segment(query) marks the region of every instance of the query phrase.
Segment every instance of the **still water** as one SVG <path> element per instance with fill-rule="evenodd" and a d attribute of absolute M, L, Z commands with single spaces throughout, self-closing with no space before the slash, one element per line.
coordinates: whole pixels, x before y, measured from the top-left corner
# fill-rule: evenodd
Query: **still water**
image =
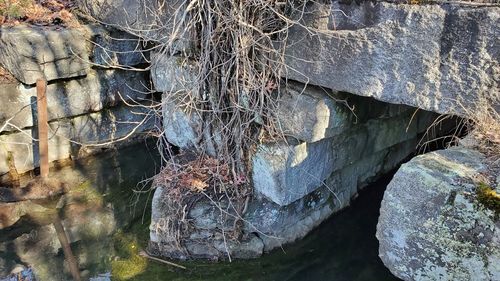
<path fill-rule="evenodd" d="M 19 204 L 0 204 L 0 215 L 12 217 L 11 224 L 0 229 L 0 277 L 8 275 L 16 267 L 32 267 L 40 281 L 72 280 L 71 267 L 77 268 L 82 280 L 109 280 L 109 276 L 114 280 L 329 280 L 367 281 L 372 280 L 397 280 L 383 265 L 377 254 L 378 244 L 375 235 L 379 207 L 388 178 L 384 179 L 366 188 L 349 208 L 333 216 L 300 242 L 272 252 L 259 259 L 226 263 L 199 262 L 182 262 L 187 270 L 177 269 L 139 256 L 139 251 L 147 247 L 151 192 L 133 193 L 134 189 L 142 186 L 142 182 L 159 170 L 159 158 L 152 145 L 139 144 L 116 152 L 90 158 L 62 168 L 52 170 L 51 175 L 69 183 L 71 189 L 66 195 L 51 201 L 26 202 Z M 74 256 L 69 258 L 58 239 L 63 230 L 69 239 L 70 252 Z M 58 225 L 63 225 L 62 230 L 56 231 Z"/>

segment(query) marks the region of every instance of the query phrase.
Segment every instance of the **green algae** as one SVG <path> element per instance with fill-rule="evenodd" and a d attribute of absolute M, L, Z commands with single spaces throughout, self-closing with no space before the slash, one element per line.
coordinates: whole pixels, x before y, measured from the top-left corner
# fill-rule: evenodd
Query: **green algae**
<path fill-rule="evenodd" d="M 111 269 L 112 275 L 115 280 L 129 280 L 134 277 L 142 273 L 146 270 L 148 262 L 146 258 L 139 255 L 139 251 L 140 247 L 138 242 L 136 238 L 131 234 L 126 234 L 120 231 L 118 231 L 113 237 L 114 246 L 115 250 L 118 255 L 119 259 L 111 261 Z"/>

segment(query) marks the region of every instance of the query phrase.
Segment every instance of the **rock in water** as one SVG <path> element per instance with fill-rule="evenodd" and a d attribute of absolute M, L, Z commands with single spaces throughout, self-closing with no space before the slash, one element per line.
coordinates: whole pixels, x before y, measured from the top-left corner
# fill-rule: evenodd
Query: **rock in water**
<path fill-rule="evenodd" d="M 385 265 L 397 276 L 405 280 L 500 280 L 500 223 L 493 210 L 489 209 L 478 201 L 477 191 L 480 173 L 487 173 L 487 160 L 482 154 L 472 149 L 461 147 L 457 147 L 430 153 L 416 157 L 400 168 L 387 188 L 382 203 L 377 230 L 377 237 L 380 243 L 379 254 Z M 496 181 L 497 191 L 500 177 Z"/>

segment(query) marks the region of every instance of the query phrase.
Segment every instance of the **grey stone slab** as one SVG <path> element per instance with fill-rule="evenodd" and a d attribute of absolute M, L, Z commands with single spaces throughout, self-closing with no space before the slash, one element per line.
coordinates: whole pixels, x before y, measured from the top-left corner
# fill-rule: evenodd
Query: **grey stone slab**
<path fill-rule="evenodd" d="M 47 97 L 49 121 L 64 118 L 69 118 L 87 113 L 100 111 L 104 108 L 122 103 L 123 100 L 128 101 L 134 100 L 140 102 L 145 100 L 148 84 L 148 80 L 147 73 L 139 72 L 116 70 L 90 70 L 86 77 L 53 83 L 48 85 L 47 90 Z M 0 105 L 0 124 L 2 124 L 8 119 L 15 115 L 15 119 L 8 121 L 19 128 L 26 128 L 34 126 L 34 114 L 36 117 L 36 88 L 19 84 L 5 84 L 0 86 L 0 97 L 3 101 Z M 3 131 L 16 131 L 16 127 L 10 126 Z"/>
<path fill-rule="evenodd" d="M 329 138 L 340 134 L 351 128 L 354 125 L 362 123 L 374 118 L 389 118 L 403 113 L 403 112 L 411 110 L 411 107 L 402 105 L 396 105 L 379 102 L 369 98 L 364 98 L 348 94 L 335 92 L 327 89 L 290 81 L 281 92 L 281 96 L 277 103 L 277 127 L 281 129 L 284 134 L 306 142 L 315 142 L 325 138 Z"/>
<path fill-rule="evenodd" d="M 359 5 L 346 5 L 335 2 L 331 5 L 310 2 L 307 6 L 303 24 L 320 31 L 313 35 L 299 25 L 295 25 L 289 32 L 286 54 L 286 62 L 289 67 L 287 77 L 292 79 L 358 95 L 372 97 L 379 100 L 395 104 L 405 104 L 440 113 L 464 114 L 464 109 L 473 110 L 480 99 L 498 100 L 499 93 L 500 68 L 499 64 L 500 50 L 497 46 L 500 23 L 500 7 L 494 6 L 486 7 L 456 4 L 406 5 L 382 2 L 364 1 Z"/>
<path fill-rule="evenodd" d="M 131 138 L 141 133 L 153 129 L 155 125 L 155 121 L 152 117 L 143 122 L 149 112 L 144 109 L 134 109 L 133 113 L 129 107 L 116 107 L 99 112 L 56 121 L 50 123 L 49 138 L 49 161 L 61 160 L 86 154 L 87 146 L 104 143 L 114 140 L 118 140 L 122 138 L 130 135 Z M 0 174 L 8 173 L 9 169 L 8 163 L 9 155 L 11 151 L 17 171 L 21 173 L 32 170 L 38 166 L 37 136 L 36 131 L 27 129 L 15 133 L 0 135 Z M 99 146 L 103 148 L 113 147 L 113 143 L 106 146 Z"/>
<path fill-rule="evenodd" d="M 25 26 L 17 26 L 15 27 L 1 27 L 0 32 L 0 63 L 21 82 L 27 84 L 35 84 L 37 79 L 45 79 L 49 81 L 56 79 L 60 79 L 76 77 L 85 75 L 90 68 L 88 52 L 89 45 L 85 40 L 85 29 L 80 28 L 70 29 L 61 29 Z"/>
<path fill-rule="evenodd" d="M 179 92 L 186 92 L 192 94 L 197 95 L 198 83 L 197 76 L 199 72 L 197 62 L 189 58 L 178 56 L 169 56 L 168 54 L 154 53 L 152 55 L 151 70 L 151 75 L 156 92 L 170 92 L 174 93 Z"/>
<path fill-rule="evenodd" d="M 405 142 L 416 137 L 419 113 L 414 116 L 407 114 L 385 119 L 373 119 L 363 124 L 359 124 L 342 134 L 334 137 L 311 143 L 303 142 L 297 145 L 281 143 L 259 145 L 255 154 L 252 159 L 252 176 L 255 192 L 264 196 L 280 205 L 287 205 L 317 189 L 330 174 L 354 163 L 363 158 L 397 144 Z"/>

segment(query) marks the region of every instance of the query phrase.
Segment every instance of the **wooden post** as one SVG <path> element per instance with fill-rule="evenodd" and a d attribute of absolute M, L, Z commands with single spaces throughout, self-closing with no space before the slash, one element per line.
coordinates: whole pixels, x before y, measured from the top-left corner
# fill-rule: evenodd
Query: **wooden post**
<path fill-rule="evenodd" d="M 38 128 L 39 149 L 39 153 L 40 175 L 43 179 L 48 178 L 49 172 L 48 142 L 48 117 L 47 106 L 46 85 L 46 81 L 43 79 L 38 79 L 36 83 L 37 93 L 37 106 Z"/>

